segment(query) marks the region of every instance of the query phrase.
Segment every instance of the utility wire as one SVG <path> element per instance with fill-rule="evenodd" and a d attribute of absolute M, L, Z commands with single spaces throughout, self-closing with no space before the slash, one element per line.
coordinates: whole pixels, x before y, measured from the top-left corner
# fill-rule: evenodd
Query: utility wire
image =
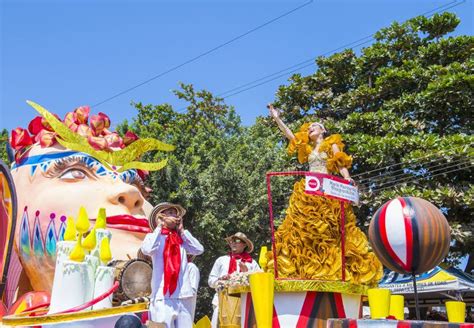
<path fill-rule="evenodd" d="M 380 185 L 373 188 L 368 188 L 364 190 L 378 190 L 383 189 L 389 187 L 391 187 L 391 185 L 397 185 L 405 181 L 416 179 L 421 176 L 422 177 L 428 178 L 432 176 L 436 173 L 438 172 L 465 164 L 469 164 L 473 165 L 473 161 L 468 159 L 468 160 L 464 159 L 464 160 L 454 163 L 447 163 L 450 165 L 444 165 L 441 167 L 425 173 L 426 174 L 413 174 L 410 176 L 406 176 L 406 177 L 395 180 L 380 184 Z"/>
<path fill-rule="evenodd" d="M 219 94 L 219 96 L 226 95 L 222 98 L 228 98 L 249 90 L 265 84 L 275 80 L 286 75 L 290 74 L 307 67 L 314 65 L 314 61 L 317 57 L 321 56 L 325 56 L 339 50 L 344 49 L 351 46 L 355 48 L 370 42 L 374 40 L 374 34 L 372 34 L 352 42 L 344 45 L 332 50 L 326 52 L 318 56 L 313 57 L 309 59 L 296 64 L 274 73 L 265 76 L 247 83 L 241 85 L 232 89 Z M 450 9 L 463 4 L 466 0 L 459 1 L 455 0 L 451 2 L 441 6 L 435 8 L 420 15 L 430 17 L 438 13 Z M 253 85 L 254 83 L 261 82 L 259 81 L 263 81 L 263 82 Z M 243 88 L 243 90 L 235 91 Z"/>
<path fill-rule="evenodd" d="M 444 150 L 440 151 L 436 153 L 430 153 L 427 155 L 414 159 L 410 160 L 406 162 L 400 162 L 376 169 L 368 171 L 358 174 L 352 176 L 353 178 L 362 176 L 366 174 L 381 171 L 383 171 L 391 167 L 402 165 L 404 164 L 405 165 L 418 161 L 418 160 L 428 158 L 434 156 L 450 155 L 449 152 L 455 152 L 466 147 L 470 147 L 470 146 L 474 145 L 474 143 L 469 143 L 469 144 L 453 148 L 454 149 Z M 358 181 L 362 181 L 371 179 L 376 176 L 367 178 L 361 179 Z M 390 174 L 393 172 L 389 172 L 385 174 Z"/>
<path fill-rule="evenodd" d="M 419 177 L 415 179 L 413 179 L 413 182 L 425 179 L 428 179 L 441 175 L 452 173 L 463 170 L 468 169 L 472 167 L 474 167 L 474 164 L 471 164 L 465 167 L 461 167 L 456 169 L 440 172 L 429 176 Z M 392 186 L 387 186 L 382 188 L 376 189 L 370 192 L 373 193 L 380 192 L 389 188 L 393 188 L 403 183 L 398 183 Z"/>
<path fill-rule="evenodd" d="M 271 82 L 280 78 L 296 72 L 313 65 L 316 58 L 320 56 L 325 56 L 335 52 L 336 51 L 349 47 L 356 48 L 373 41 L 374 39 L 374 34 L 372 34 L 367 36 L 346 44 L 334 49 L 288 67 L 257 79 L 243 84 L 221 93 L 216 96 L 221 97 L 224 99 L 231 97 Z M 421 14 L 423 16 L 431 17 L 437 13 L 456 7 L 466 2 L 466 0 L 459 1 L 455 0 L 448 3 Z M 179 113 L 184 112 L 187 108 L 187 106 L 175 111 Z"/>
<path fill-rule="evenodd" d="M 253 28 L 246 32 L 235 37 L 188 60 L 182 63 L 164 71 L 136 85 L 122 91 L 93 105 L 92 107 L 97 107 L 107 102 L 131 91 L 139 87 L 149 83 L 161 77 L 178 69 L 199 59 L 224 47 L 272 23 L 293 13 L 294 12 L 307 6 L 313 2 L 313 0 L 310 0 L 297 7 L 278 16 L 264 23 Z"/>
<path fill-rule="evenodd" d="M 415 171 L 425 170 L 427 174 L 436 168 L 441 167 L 448 164 L 452 165 L 452 164 L 464 162 L 469 160 L 465 158 L 461 158 L 447 163 L 444 163 L 443 159 L 437 160 L 438 164 L 426 167 L 421 167 L 417 169 L 413 168 L 405 168 L 400 170 L 405 171 L 405 172 L 391 175 L 387 175 L 387 178 L 376 179 L 377 177 L 370 181 L 362 184 L 360 182 L 359 185 L 360 187 L 368 189 L 371 185 L 381 185 L 397 181 L 397 180 L 406 176 L 410 176 L 411 177 L 418 174 L 422 174 L 423 173 L 410 172 L 406 172 L 406 171 L 410 170 Z M 428 163 L 422 164 L 421 163 L 418 165 L 425 165 Z M 388 179 L 385 181 L 382 179 Z"/>

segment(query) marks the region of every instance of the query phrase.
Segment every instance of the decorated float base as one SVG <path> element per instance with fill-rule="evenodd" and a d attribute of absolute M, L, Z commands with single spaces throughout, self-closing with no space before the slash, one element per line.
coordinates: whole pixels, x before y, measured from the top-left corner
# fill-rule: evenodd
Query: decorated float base
<path fill-rule="evenodd" d="M 346 318 L 357 319 L 361 317 L 362 301 L 362 296 L 367 294 L 367 287 L 343 282 L 333 282 L 298 280 L 275 280 L 274 285 L 272 326 L 284 328 L 299 327 L 326 327 L 326 321 L 330 318 Z M 252 295 L 249 287 L 239 287 L 237 288 L 229 288 L 228 293 L 235 296 L 239 295 L 241 299 L 240 306 L 240 327 L 253 327 L 256 323 L 256 315 L 253 304 Z"/>
<path fill-rule="evenodd" d="M 147 311 L 149 305 L 145 303 L 136 304 L 97 310 L 86 310 L 78 312 L 62 314 L 39 315 L 35 315 L 34 311 L 15 315 L 7 316 L 3 318 L 2 324 L 9 327 L 14 327 L 18 326 L 25 327 L 48 327 L 60 328 L 64 327 L 71 328 L 108 328 L 113 327 L 118 319 L 125 314 L 141 312 Z"/>
<path fill-rule="evenodd" d="M 355 328 L 474 328 L 474 323 L 452 323 L 444 322 L 426 321 L 388 320 L 373 320 L 363 319 L 359 320 L 349 319 L 331 319 L 327 321 L 327 328 L 344 328 L 348 327 Z"/>

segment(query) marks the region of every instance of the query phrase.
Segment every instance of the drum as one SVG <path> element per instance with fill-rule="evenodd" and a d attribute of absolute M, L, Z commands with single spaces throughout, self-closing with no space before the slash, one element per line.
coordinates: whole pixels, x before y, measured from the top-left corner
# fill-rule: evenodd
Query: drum
<path fill-rule="evenodd" d="M 114 260 L 107 265 L 115 268 L 115 278 L 119 283 L 119 287 L 114 294 L 113 301 L 114 304 L 119 304 L 125 301 L 141 297 L 149 296 L 151 292 L 152 266 L 150 262 L 140 259 L 133 259 L 128 261 Z"/>
<path fill-rule="evenodd" d="M 228 295 L 227 291 L 225 288 L 222 292 L 221 290 L 218 295 L 219 299 L 219 323 L 221 328 L 236 328 L 241 327 L 241 301 L 240 297 L 237 297 Z"/>

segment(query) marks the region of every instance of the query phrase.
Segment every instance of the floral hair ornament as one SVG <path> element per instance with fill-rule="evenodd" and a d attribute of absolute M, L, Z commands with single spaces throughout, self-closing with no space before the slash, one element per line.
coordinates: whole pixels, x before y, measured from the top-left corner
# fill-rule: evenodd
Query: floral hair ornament
<path fill-rule="evenodd" d="M 111 165 L 120 167 L 115 171 L 122 172 L 131 169 L 154 171 L 159 170 L 168 164 L 166 159 L 156 163 L 149 163 L 137 161 L 138 158 L 146 152 L 155 150 L 162 151 L 173 151 L 175 147 L 152 138 L 137 139 L 139 138 L 129 131 L 123 139 L 116 133 L 112 133 L 106 129 L 110 126 L 110 120 L 105 114 L 101 113 L 91 116 L 91 128 L 87 124 L 89 113 L 89 107 L 79 107 L 73 112 L 67 113 L 64 123 L 54 115 L 38 104 L 31 101 L 26 102 L 42 115 L 42 121 L 36 118 L 29 124 L 34 126 L 42 123 L 43 128 L 36 136 L 42 147 L 50 145 L 56 141 L 61 145 L 66 148 L 88 154 L 100 161 L 107 169 L 114 170 Z M 32 143 L 25 143 L 26 146 Z"/>

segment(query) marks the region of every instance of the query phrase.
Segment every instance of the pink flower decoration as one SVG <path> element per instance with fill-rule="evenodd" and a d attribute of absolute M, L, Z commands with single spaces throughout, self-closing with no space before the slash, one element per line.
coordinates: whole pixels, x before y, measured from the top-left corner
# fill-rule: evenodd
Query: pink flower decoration
<path fill-rule="evenodd" d="M 40 143 L 41 147 L 44 148 L 49 147 L 55 144 L 56 142 L 56 133 L 42 129 L 39 134 L 36 136 L 35 141 Z"/>
<path fill-rule="evenodd" d="M 124 144 L 127 146 L 135 141 L 139 139 L 139 137 L 134 133 L 130 131 L 127 131 L 123 138 Z"/>
<path fill-rule="evenodd" d="M 106 123 L 105 119 L 99 115 L 92 115 L 90 119 L 90 125 L 95 135 L 97 136 L 101 135 L 101 134 L 105 127 L 105 123 Z"/>
<path fill-rule="evenodd" d="M 123 148 L 123 141 L 119 134 L 114 132 L 107 135 L 103 138 L 107 141 L 108 147 L 113 148 Z"/>
<path fill-rule="evenodd" d="M 89 144 L 95 149 L 98 150 L 106 150 L 108 147 L 107 141 L 102 137 L 89 136 L 88 139 Z"/>
<path fill-rule="evenodd" d="M 87 124 L 88 119 L 90 111 L 90 107 L 88 106 L 82 106 L 75 109 L 74 112 L 76 115 L 78 122 L 79 123 L 83 124 Z"/>
<path fill-rule="evenodd" d="M 82 136 L 86 138 L 90 136 L 93 136 L 92 130 L 90 129 L 88 125 L 84 124 L 80 124 L 77 129 L 77 133 Z"/>
<path fill-rule="evenodd" d="M 11 147 L 17 151 L 23 148 L 33 144 L 33 141 L 27 130 L 26 130 L 22 128 L 17 128 L 13 130 L 12 131 L 10 141 Z"/>
<path fill-rule="evenodd" d="M 111 123 L 110 119 L 105 113 L 99 112 L 98 115 L 99 116 L 105 121 L 105 128 L 107 129 L 109 128 Z"/>
<path fill-rule="evenodd" d="M 68 112 L 65 117 L 64 120 L 64 122 L 69 129 L 75 132 L 77 131 L 78 125 L 77 115 L 73 112 Z"/>

